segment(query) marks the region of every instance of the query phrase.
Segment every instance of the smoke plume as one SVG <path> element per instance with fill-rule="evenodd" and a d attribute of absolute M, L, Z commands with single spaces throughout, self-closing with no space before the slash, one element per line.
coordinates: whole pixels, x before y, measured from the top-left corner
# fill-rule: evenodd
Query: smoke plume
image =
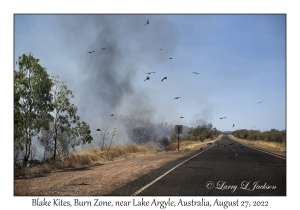
<path fill-rule="evenodd" d="M 210 129 L 214 126 L 210 123 L 212 119 L 212 113 L 211 115 L 212 109 L 210 108 L 206 108 L 208 109 L 204 109 L 199 113 L 194 116 L 191 122 L 191 125 L 194 127 L 205 127 L 209 129 Z"/>
<path fill-rule="evenodd" d="M 79 110 L 79 114 L 82 119 L 89 123 L 93 132 L 99 126 L 113 126 L 110 122 L 112 113 L 134 115 L 148 119 L 154 117 L 157 108 L 151 104 L 151 98 L 142 92 L 142 88 L 138 88 L 136 84 L 136 77 L 137 73 L 146 75 L 139 69 L 150 69 L 152 66 L 168 61 L 162 58 L 165 52 L 174 53 L 178 40 L 178 33 L 174 24 L 168 20 L 167 16 L 135 15 L 77 15 L 75 16 L 63 16 L 61 24 L 64 32 L 64 36 L 72 37 L 72 43 L 80 39 L 81 53 L 78 66 L 80 71 L 77 77 L 78 84 L 74 92 Z M 165 49 L 159 56 L 152 52 L 159 52 L 160 47 Z M 151 24 L 144 26 L 148 18 Z M 91 51 L 95 52 L 87 53 Z"/>

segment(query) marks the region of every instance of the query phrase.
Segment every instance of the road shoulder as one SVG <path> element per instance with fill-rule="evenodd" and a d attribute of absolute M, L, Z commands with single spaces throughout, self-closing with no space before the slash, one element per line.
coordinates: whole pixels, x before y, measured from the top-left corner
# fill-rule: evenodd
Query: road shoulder
<path fill-rule="evenodd" d="M 273 154 L 281 157 L 286 158 L 286 152 L 277 151 L 273 149 L 259 146 L 260 145 L 255 144 L 255 141 L 244 140 L 233 137 L 235 136 L 229 135 L 228 136 L 229 138 L 233 140 L 244 144 L 248 146 L 252 147 L 256 149 L 261 150 L 265 152 Z"/>

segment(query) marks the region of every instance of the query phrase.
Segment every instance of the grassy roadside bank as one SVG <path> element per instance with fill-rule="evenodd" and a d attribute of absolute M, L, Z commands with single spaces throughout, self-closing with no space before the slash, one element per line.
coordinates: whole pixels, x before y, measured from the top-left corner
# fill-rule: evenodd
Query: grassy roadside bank
<path fill-rule="evenodd" d="M 228 135 L 231 139 L 242 143 L 253 147 L 259 149 L 278 155 L 282 157 L 286 157 L 286 144 L 281 143 L 273 142 L 258 140 L 246 140 L 237 138 L 232 135 Z"/>

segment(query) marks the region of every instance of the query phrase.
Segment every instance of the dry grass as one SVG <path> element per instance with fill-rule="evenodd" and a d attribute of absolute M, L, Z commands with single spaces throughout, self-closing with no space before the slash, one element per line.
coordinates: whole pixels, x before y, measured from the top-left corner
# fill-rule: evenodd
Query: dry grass
<path fill-rule="evenodd" d="M 231 135 L 229 135 L 229 137 L 235 140 L 245 144 L 250 144 L 250 146 L 252 146 L 263 149 L 264 150 L 270 151 L 281 152 L 285 153 L 286 151 L 286 144 L 282 143 L 272 142 L 260 140 L 247 140 L 239 139 Z"/>
<path fill-rule="evenodd" d="M 173 141 L 167 146 L 166 151 L 161 148 L 160 147 L 159 143 L 150 142 L 143 145 L 137 145 L 133 144 L 121 145 L 112 146 L 107 154 L 107 146 L 102 152 L 100 147 L 98 148 L 92 148 L 79 152 L 75 152 L 70 155 L 62 160 L 57 160 L 46 163 L 30 168 L 15 169 L 14 177 L 28 177 L 32 176 L 41 175 L 57 171 L 73 169 L 77 169 L 90 166 L 102 164 L 111 161 L 121 160 L 126 158 L 130 158 L 138 156 L 152 155 L 163 152 L 170 151 L 177 151 L 177 141 Z M 194 147 L 202 144 L 206 144 L 218 140 L 220 137 L 214 140 L 207 139 L 203 142 L 197 141 L 184 140 L 180 142 L 180 151 L 190 150 Z"/>
<path fill-rule="evenodd" d="M 159 150 L 148 149 L 147 146 L 141 146 L 133 144 L 128 144 L 126 145 L 120 145 L 111 147 L 107 154 L 107 147 L 102 152 L 100 148 L 93 148 L 89 149 L 79 152 L 75 152 L 70 155 L 62 160 L 53 161 L 40 165 L 30 168 L 15 169 L 15 177 L 26 177 L 36 175 L 41 175 L 47 173 L 53 172 L 59 170 L 65 170 L 75 168 L 79 168 L 96 165 L 102 164 L 106 162 L 127 158 L 144 155 L 150 155 L 159 152 Z"/>
<path fill-rule="evenodd" d="M 108 148 L 104 148 L 103 152 L 102 150 L 101 152 L 101 148 L 93 148 L 85 150 L 80 152 L 76 152 L 71 155 L 68 157 L 63 161 L 63 165 L 68 168 L 69 167 L 75 167 L 86 166 L 95 164 L 100 163 L 104 163 L 110 161 L 126 158 L 133 156 L 144 155 L 145 155 L 152 152 L 152 151 L 143 146 L 141 146 L 133 144 L 128 144 L 126 145 L 122 145 L 112 146 L 109 151 L 110 152 L 107 152 Z"/>
<path fill-rule="evenodd" d="M 213 140 L 209 139 L 204 140 L 203 142 L 199 141 L 187 140 L 180 141 L 180 145 L 179 149 L 182 150 L 190 150 L 195 147 L 201 145 L 214 142 L 218 140 L 223 136 L 221 134 L 220 136 Z M 174 141 L 176 140 L 172 141 L 171 142 L 166 148 L 167 151 L 173 150 L 178 150 L 178 141 Z"/>

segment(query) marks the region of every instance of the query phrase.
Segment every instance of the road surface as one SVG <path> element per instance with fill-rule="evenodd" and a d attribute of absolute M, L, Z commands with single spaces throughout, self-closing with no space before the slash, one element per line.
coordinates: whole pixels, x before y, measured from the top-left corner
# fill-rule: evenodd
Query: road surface
<path fill-rule="evenodd" d="M 143 176 L 108 194 L 116 196 L 120 195 L 151 196 L 286 196 L 286 159 L 284 158 L 263 152 L 239 143 L 230 139 L 226 134 L 220 140 L 206 149 L 197 151 L 187 156 L 167 164 Z"/>

